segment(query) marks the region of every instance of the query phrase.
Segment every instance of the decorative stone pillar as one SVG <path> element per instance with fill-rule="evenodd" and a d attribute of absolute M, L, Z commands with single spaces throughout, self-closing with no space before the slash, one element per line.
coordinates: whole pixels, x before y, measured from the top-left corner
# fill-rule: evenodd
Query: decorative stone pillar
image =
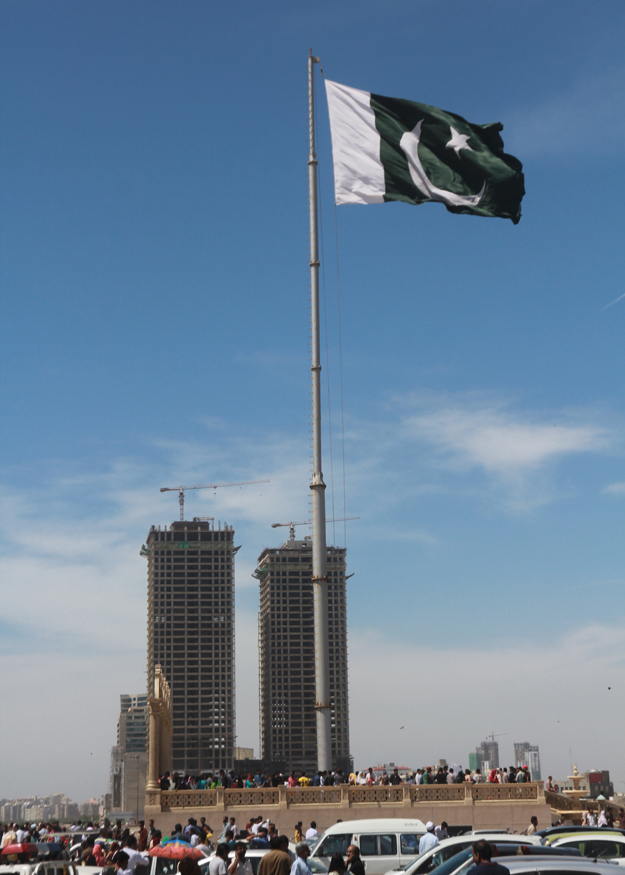
<path fill-rule="evenodd" d="M 159 724 L 159 704 L 158 700 L 150 699 L 148 702 L 150 714 L 149 730 L 148 771 L 148 778 L 146 786 L 146 792 L 153 792 L 160 789 L 159 782 L 159 755 L 161 728 Z"/>

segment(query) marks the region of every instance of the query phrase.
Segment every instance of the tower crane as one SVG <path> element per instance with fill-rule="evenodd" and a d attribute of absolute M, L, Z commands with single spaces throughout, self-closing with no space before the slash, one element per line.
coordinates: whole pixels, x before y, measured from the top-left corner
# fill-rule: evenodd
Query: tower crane
<path fill-rule="evenodd" d="M 295 540 L 295 526 L 305 525 L 309 525 L 313 522 L 310 519 L 305 521 L 293 521 L 285 523 L 278 523 L 272 524 L 272 528 L 283 527 L 288 526 L 290 531 L 290 540 Z M 326 524 L 334 522 L 354 520 L 360 519 L 360 516 L 351 516 L 353 517 L 338 518 L 326 520 Z"/>
<path fill-rule="evenodd" d="M 261 480 L 259 481 L 247 481 L 232 483 L 221 483 L 201 485 L 197 485 L 173 487 L 166 487 L 160 488 L 160 492 L 174 491 L 179 493 L 180 515 L 180 521 L 184 521 L 184 493 L 186 490 L 197 489 L 204 489 L 209 488 L 214 489 L 223 487 L 247 485 L 271 482 L 268 480 Z"/>
<path fill-rule="evenodd" d="M 508 733 L 504 733 L 494 734 L 492 731 L 489 737 L 488 735 L 486 739 L 490 739 L 491 743 L 494 743 L 495 739 L 495 738 L 499 737 L 510 734 Z"/>

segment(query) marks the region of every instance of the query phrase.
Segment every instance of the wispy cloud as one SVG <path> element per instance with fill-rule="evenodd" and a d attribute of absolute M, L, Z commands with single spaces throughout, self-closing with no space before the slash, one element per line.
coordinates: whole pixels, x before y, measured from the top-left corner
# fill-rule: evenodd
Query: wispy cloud
<path fill-rule="evenodd" d="M 624 299 L 625 299 L 625 293 L 619 296 L 615 299 L 601 308 L 600 312 L 603 312 L 616 304 L 620 301 Z"/>
<path fill-rule="evenodd" d="M 609 484 L 604 487 L 602 491 L 604 494 L 621 495 L 625 495 L 625 481 L 622 481 Z"/>
<path fill-rule="evenodd" d="M 602 422 L 595 411 L 527 411 L 516 409 L 508 402 L 477 393 L 449 395 L 414 394 L 396 402 L 403 407 L 402 426 L 406 438 L 431 448 L 434 464 L 455 474 L 481 472 L 506 493 L 506 501 L 517 509 L 526 509 L 552 499 L 553 492 L 546 476 L 559 461 L 586 453 L 599 453 L 608 450 L 615 438 L 610 426 Z"/>
<path fill-rule="evenodd" d="M 401 634 L 378 627 L 351 629 L 349 639 L 351 747 L 358 769 L 380 761 L 392 761 L 415 767 L 433 763 L 440 757 L 468 765 L 468 750 L 493 731 L 507 734 L 499 739 L 502 763 L 513 762 L 513 742 L 528 739 L 539 744 L 544 773 L 563 777 L 569 773 L 569 746 L 583 769 L 593 767 L 596 745 L 596 715 L 594 710 L 571 712 L 571 689 L 593 689 L 593 700 L 601 711 L 603 737 L 620 737 L 622 718 L 620 691 L 625 687 L 625 628 L 622 624 L 584 625 L 564 635 L 555 633 L 547 640 L 531 642 L 491 635 L 483 623 L 475 646 L 458 646 L 444 634 L 438 646 L 423 646 L 410 635 L 408 623 Z M 241 738 L 256 739 L 256 677 L 249 671 L 238 685 L 238 695 L 251 705 L 236 727 Z M 256 664 L 255 614 L 241 619 L 246 634 L 237 639 L 237 658 L 246 666 Z M 610 769 L 617 775 L 625 773 L 625 752 L 612 747 Z M 371 709 L 383 699 L 384 710 L 373 719 Z M 424 711 L 423 702 L 435 703 L 436 720 L 431 720 L 431 708 Z M 529 678 L 531 685 L 531 709 L 523 690 Z M 462 732 L 458 731 L 458 714 L 462 714 Z"/>
<path fill-rule="evenodd" d="M 27 736 L 37 748 L 43 738 L 25 726 L 29 690 L 38 689 L 42 675 L 58 678 L 65 689 L 98 689 L 98 700 L 91 708 L 73 712 L 67 743 L 76 748 L 84 770 L 62 784 L 54 757 L 44 767 L 50 791 L 62 787 L 79 799 L 105 788 L 107 749 L 112 742 L 119 692 L 142 690 L 145 684 L 146 567 L 138 552 L 151 524 L 169 524 L 177 515 L 176 494 L 159 494 L 159 486 L 202 482 L 213 476 L 221 481 L 269 479 L 271 483 L 218 490 L 217 500 L 210 489 L 187 494 L 188 515 L 213 516 L 236 523 L 236 542 L 243 545 L 236 562 L 239 737 L 254 741 L 257 727 L 256 614 L 253 608 L 257 583 L 251 576 L 262 547 L 280 542 L 281 530 L 271 530 L 270 523 L 309 518 L 309 464 L 305 438 L 254 432 L 233 434 L 212 428 L 210 446 L 199 443 L 150 441 L 150 452 L 139 458 L 115 459 L 95 471 L 69 463 L 27 489 L 6 487 L 0 494 L 1 577 L 6 590 L 14 596 L 3 600 L 3 653 L 11 676 L 20 677 L 11 721 L 0 715 L 9 750 Z M 595 411 L 527 412 L 510 403 L 477 393 L 461 395 L 419 393 L 390 401 L 383 415 L 366 422 L 348 422 L 348 515 L 361 515 L 361 521 L 347 524 L 359 540 L 360 569 L 367 567 L 367 542 L 392 544 L 392 551 L 425 552 L 439 556 L 449 541 L 426 516 L 417 519 L 416 508 L 481 493 L 496 506 L 517 504 L 525 510 L 554 496 L 546 482 L 559 461 L 609 451 L 615 442 L 613 432 Z M 351 630 L 354 727 L 364 718 L 358 708 L 366 671 L 378 671 L 360 658 L 360 643 L 376 637 L 369 629 Z M 445 659 L 444 652 L 408 648 L 403 665 L 435 665 L 449 678 L 454 658 L 473 671 L 485 671 L 488 661 L 471 663 L 463 651 Z M 21 770 L 8 775 L 6 762 L 0 765 L 0 785 L 25 788 Z M 85 748 L 93 719 L 98 720 L 97 768 Z M 372 748 L 355 727 L 355 751 L 366 758 Z M 49 700 L 50 712 L 57 720 L 65 705 Z M 621 495 L 624 484 L 612 483 L 604 491 Z M 102 776 L 102 787 L 93 787 L 94 775 Z M 33 792 L 44 792 L 42 784 L 32 784 Z M 552 664 L 550 652 L 544 651 L 545 664 Z M 514 677 L 512 656 L 507 664 Z"/>
<path fill-rule="evenodd" d="M 619 154 L 625 131 L 625 65 L 598 75 L 593 75 L 575 83 L 567 90 L 539 104 L 512 114 L 506 120 L 506 146 L 513 152 L 523 157 L 541 154 L 558 156 L 577 154 Z"/>

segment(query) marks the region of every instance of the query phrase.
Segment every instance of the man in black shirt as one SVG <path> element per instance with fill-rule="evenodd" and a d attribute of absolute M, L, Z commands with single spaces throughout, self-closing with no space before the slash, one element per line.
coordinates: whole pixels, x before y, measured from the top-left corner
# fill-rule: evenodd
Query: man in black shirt
<path fill-rule="evenodd" d="M 390 778 L 389 783 L 392 785 L 398 785 L 402 783 L 401 778 L 398 772 L 398 768 L 395 768 L 393 774 Z"/>
<path fill-rule="evenodd" d="M 360 857 L 360 851 L 358 847 L 354 845 L 350 845 L 347 850 L 347 871 L 355 875 L 365 875 L 365 869 L 364 864 Z"/>
<path fill-rule="evenodd" d="M 473 859 L 476 865 L 468 870 L 466 875 L 510 875 L 510 871 L 505 867 L 497 863 L 491 862 L 492 850 L 490 844 L 484 839 L 474 843 L 472 849 Z"/>

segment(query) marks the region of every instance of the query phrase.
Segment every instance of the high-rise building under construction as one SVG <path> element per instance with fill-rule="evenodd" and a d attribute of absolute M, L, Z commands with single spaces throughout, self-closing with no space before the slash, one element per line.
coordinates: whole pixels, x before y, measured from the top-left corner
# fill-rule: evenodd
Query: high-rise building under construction
<path fill-rule="evenodd" d="M 155 667 L 160 664 L 171 689 L 171 707 L 173 727 L 171 766 L 174 771 L 196 774 L 201 770 L 226 769 L 233 766 L 235 734 L 234 610 L 234 530 L 226 525 L 212 526 L 207 521 L 175 522 L 168 528 L 151 526 L 144 552 L 148 560 L 148 694 L 152 695 Z"/>
<path fill-rule="evenodd" d="M 261 751 L 265 768 L 306 771 L 309 775 L 317 769 L 316 689 L 314 643 L 314 622 L 312 568 L 312 541 L 306 540 L 287 540 L 279 549 L 265 549 L 259 558 L 255 575 L 260 581 L 259 653 Z M 332 765 L 346 770 L 350 768 L 349 734 L 345 563 L 346 549 L 328 546 L 327 551 Z"/>

